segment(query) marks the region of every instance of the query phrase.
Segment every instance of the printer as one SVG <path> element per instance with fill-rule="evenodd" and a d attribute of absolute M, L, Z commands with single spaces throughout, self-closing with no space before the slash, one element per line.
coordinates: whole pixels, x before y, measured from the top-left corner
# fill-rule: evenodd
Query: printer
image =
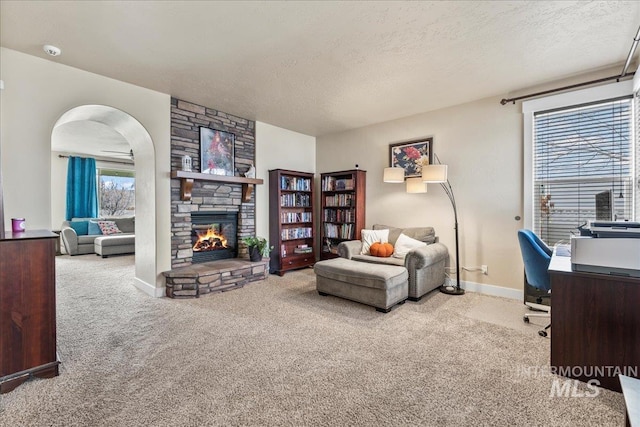
<path fill-rule="evenodd" d="M 590 223 L 588 229 L 591 235 L 582 232 L 580 236 L 571 236 L 571 258 L 572 270 L 577 271 L 636 277 L 640 277 L 640 222 L 615 221 L 611 222 L 597 221 Z"/>

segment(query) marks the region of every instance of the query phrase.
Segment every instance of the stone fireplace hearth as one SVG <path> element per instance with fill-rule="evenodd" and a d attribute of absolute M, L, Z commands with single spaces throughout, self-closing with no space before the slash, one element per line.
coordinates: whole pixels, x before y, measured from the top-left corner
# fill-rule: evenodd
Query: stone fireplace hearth
<path fill-rule="evenodd" d="M 164 273 L 166 281 L 166 296 L 173 298 L 198 298 L 203 295 L 237 289 L 251 282 L 267 279 L 269 259 L 256 262 L 236 258 L 196 264 L 190 266 L 172 270 Z"/>

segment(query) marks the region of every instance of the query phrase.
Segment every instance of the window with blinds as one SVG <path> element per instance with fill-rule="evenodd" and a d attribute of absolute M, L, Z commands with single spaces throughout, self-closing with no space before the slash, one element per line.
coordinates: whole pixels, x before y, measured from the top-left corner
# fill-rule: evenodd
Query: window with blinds
<path fill-rule="evenodd" d="M 632 97 L 537 113 L 534 117 L 533 177 L 534 231 L 548 244 L 552 245 L 561 241 L 567 241 L 578 226 L 590 220 L 633 220 L 634 200 L 632 121 Z"/>

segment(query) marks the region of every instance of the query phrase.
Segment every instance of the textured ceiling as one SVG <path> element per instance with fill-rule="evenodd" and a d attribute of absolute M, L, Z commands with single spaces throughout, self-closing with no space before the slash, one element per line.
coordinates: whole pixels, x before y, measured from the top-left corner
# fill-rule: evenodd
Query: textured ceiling
<path fill-rule="evenodd" d="M 5 1 L 0 2 L 0 42 L 2 46 L 124 81 L 241 116 L 316 136 L 394 119 L 490 96 L 506 96 L 513 91 L 611 65 L 623 65 L 640 22 L 640 2 L 539 1 L 371 2 L 298 2 L 78 1 Z M 61 47 L 63 55 L 52 59 L 41 50 L 44 43 Z"/>

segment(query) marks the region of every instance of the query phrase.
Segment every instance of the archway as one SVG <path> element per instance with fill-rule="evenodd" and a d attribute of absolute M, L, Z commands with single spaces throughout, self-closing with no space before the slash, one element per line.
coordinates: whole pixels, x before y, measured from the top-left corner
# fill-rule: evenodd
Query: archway
<path fill-rule="evenodd" d="M 156 219 L 155 214 L 156 208 L 155 185 L 155 154 L 153 142 L 149 133 L 140 122 L 126 112 L 112 107 L 101 105 L 83 105 L 71 109 L 64 113 L 56 122 L 53 128 L 51 138 L 52 148 L 57 138 L 64 134 L 69 127 L 98 131 L 105 135 L 111 134 L 122 143 L 127 142 L 135 161 L 136 190 L 135 195 L 136 212 L 135 267 L 135 285 L 146 293 L 157 296 L 156 279 Z"/>

